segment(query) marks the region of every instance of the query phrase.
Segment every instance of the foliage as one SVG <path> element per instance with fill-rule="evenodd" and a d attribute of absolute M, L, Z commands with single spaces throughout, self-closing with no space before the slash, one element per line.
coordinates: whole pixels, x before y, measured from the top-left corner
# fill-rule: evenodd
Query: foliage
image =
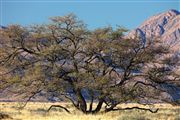
<path fill-rule="evenodd" d="M 51 23 L 44 25 L 39 25 L 28 27 L 23 27 L 19 25 L 12 25 L 1 31 L 2 40 L 0 50 L 0 65 L 9 71 L 2 74 L 1 89 L 2 90 L 11 85 L 16 85 L 15 90 L 18 94 L 24 94 L 28 101 L 34 96 L 42 91 L 46 91 L 47 95 L 52 94 L 60 98 L 63 96 L 72 102 L 75 108 L 76 108 L 84 113 L 96 113 L 100 111 L 103 104 L 106 104 L 104 111 L 108 112 L 115 109 L 118 104 L 126 102 L 140 102 L 140 100 L 149 98 L 158 99 L 168 102 L 159 97 L 159 93 L 166 92 L 159 86 L 163 83 L 177 84 L 173 82 L 179 80 L 177 74 L 172 71 L 170 63 L 156 58 L 168 53 L 168 48 L 160 45 L 158 41 L 144 43 L 138 39 L 125 38 L 124 35 L 125 29 L 121 28 L 114 30 L 110 27 L 101 28 L 91 31 L 86 28 L 85 24 L 72 14 L 61 17 L 51 17 Z M 94 102 L 98 102 L 97 106 L 94 110 L 92 107 Z M 90 102 L 89 109 L 87 109 L 87 102 Z"/>

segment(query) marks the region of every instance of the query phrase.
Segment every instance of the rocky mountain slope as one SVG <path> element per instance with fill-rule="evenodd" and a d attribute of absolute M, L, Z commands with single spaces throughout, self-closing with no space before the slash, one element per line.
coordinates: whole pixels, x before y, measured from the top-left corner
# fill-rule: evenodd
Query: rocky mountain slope
<path fill-rule="evenodd" d="M 163 13 L 161 13 L 151 17 L 148 19 L 137 28 L 129 32 L 130 33 L 126 36 L 132 38 L 136 36 L 140 37 L 144 42 L 144 43 L 148 41 L 146 40 L 151 40 L 160 39 L 160 41 L 164 44 L 169 46 L 170 48 L 171 53 L 172 53 L 180 58 L 180 12 L 176 10 L 170 10 Z"/>
<path fill-rule="evenodd" d="M 133 36 L 136 32 L 137 33 L 143 38 L 150 38 L 152 39 L 156 37 L 163 37 L 163 39 L 169 40 L 170 37 L 167 37 L 171 34 L 175 35 L 170 39 L 177 40 L 179 36 L 180 37 L 179 30 L 180 32 L 180 12 L 175 10 L 169 10 L 169 11 L 155 15 L 146 20 L 145 22 L 141 24 L 138 28 L 134 30 L 129 33 L 129 36 Z"/>
<path fill-rule="evenodd" d="M 170 49 L 169 47 L 170 53 L 166 55 L 169 56 L 173 56 L 177 61 L 178 66 L 173 69 L 177 72 L 176 73 L 180 74 L 180 12 L 176 10 L 170 10 L 163 13 L 158 14 L 153 16 L 148 19 L 137 28 L 129 32 L 127 36 L 125 37 L 132 38 L 139 37 L 144 43 L 145 45 L 148 40 L 152 41 L 156 39 L 159 39 L 162 43 L 163 44 L 170 47 Z M 163 87 L 167 88 L 167 89 L 173 98 L 177 100 L 180 100 L 180 87 L 170 86 L 165 85 L 161 87 Z"/>
<path fill-rule="evenodd" d="M 148 19 L 137 28 L 129 32 L 128 37 L 132 37 L 132 39 L 136 35 L 142 39 L 145 43 L 148 40 L 160 39 L 163 43 L 167 45 L 167 44 L 171 46 L 171 50 L 173 50 L 173 52 L 178 52 L 176 53 L 180 54 L 180 18 L 180 12 L 176 10 L 170 10 L 163 13 L 158 14 L 153 16 Z"/>
<path fill-rule="evenodd" d="M 137 28 L 129 32 L 127 36 L 125 37 L 132 38 L 139 36 L 145 44 L 148 40 L 152 41 L 156 39 L 159 39 L 162 43 L 163 44 L 169 47 L 170 54 L 167 55 L 173 55 L 174 57 L 174 58 L 178 59 L 178 67 L 174 68 L 178 72 L 180 73 L 180 12 L 176 10 L 170 10 L 153 16 L 148 19 Z"/>

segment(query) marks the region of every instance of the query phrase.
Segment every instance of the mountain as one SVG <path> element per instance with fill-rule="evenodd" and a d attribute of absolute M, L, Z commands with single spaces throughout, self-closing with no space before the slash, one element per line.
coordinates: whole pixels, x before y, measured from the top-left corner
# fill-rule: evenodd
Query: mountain
<path fill-rule="evenodd" d="M 152 41 L 156 39 L 159 39 L 162 43 L 162 44 L 170 46 L 170 53 L 166 55 L 169 56 L 173 56 L 174 59 L 177 59 L 178 65 L 178 66 L 174 68 L 174 71 L 176 71 L 176 73 L 180 74 L 180 12 L 176 10 L 170 10 L 153 16 L 148 19 L 137 28 L 129 32 L 126 37 L 128 38 L 132 38 L 139 37 L 144 43 L 145 45 L 148 40 Z M 172 97 L 172 98 L 176 100 L 180 100 L 180 87 L 177 87 L 169 85 L 163 85 L 163 88 L 167 89 L 167 90 Z"/>
<path fill-rule="evenodd" d="M 145 43 L 148 40 L 160 39 L 162 42 L 163 43 L 167 45 L 167 44 L 172 46 L 171 49 L 172 50 L 175 52 L 179 52 L 177 53 L 180 54 L 180 18 L 180 12 L 176 10 L 170 10 L 163 13 L 158 14 L 153 16 L 148 19 L 137 28 L 129 32 L 128 37 L 132 38 L 136 36 L 140 37 Z"/>
<path fill-rule="evenodd" d="M 159 39 L 162 43 L 162 44 L 166 45 L 170 47 L 170 54 L 167 55 L 173 55 L 175 58 L 180 60 L 180 12 L 176 10 L 170 10 L 153 16 L 148 19 L 137 28 L 129 32 L 127 36 L 125 37 L 131 38 L 135 38 L 133 37 L 138 36 L 145 44 L 148 40 L 152 40 Z M 175 68 L 177 72 L 179 72 L 180 74 L 180 63 L 179 61 L 179 66 Z"/>

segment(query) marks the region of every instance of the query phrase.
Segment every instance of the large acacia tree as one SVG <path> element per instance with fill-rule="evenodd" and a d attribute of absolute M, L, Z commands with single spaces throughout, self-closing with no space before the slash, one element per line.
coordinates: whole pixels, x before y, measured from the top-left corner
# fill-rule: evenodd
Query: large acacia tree
<path fill-rule="evenodd" d="M 171 57 L 162 57 L 163 55 L 168 53 L 168 46 L 163 46 L 157 41 L 143 43 L 137 36 L 136 39 L 132 39 L 124 37 L 124 33 L 127 30 L 121 28 L 113 29 L 110 27 L 102 28 L 94 30 L 88 30 L 83 22 L 79 20 L 72 14 L 69 15 L 61 17 L 51 17 L 51 23 L 43 25 L 36 25 L 28 27 L 24 27 L 19 25 L 11 25 L 1 31 L 0 52 L 1 77 L 0 82 L 0 89 L 2 92 L 6 88 L 13 87 L 12 93 L 13 92 L 19 95 L 23 94 L 27 101 L 30 101 L 33 96 L 43 91 L 48 95 L 52 94 L 60 98 L 62 97 L 71 102 L 74 106 L 76 108 L 84 113 L 97 113 L 101 110 L 108 112 L 114 110 L 118 110 L 117 105 L 121 103 L 132 102 L 141 102 L 142 100 L 153 99 L 159 99 L 166 102 L 171 102 L 161 96 L 162 94 L 168 92 L 160 86 L 165 83 L 178 85 L 179 81 L 178 74 L 171 69 L 177 64 L 175 63 Z M 63 107 L 59 105 L 49 107 L 49 111 L 53 107 Z M 92 103 L 96 103 L 96 107 L 94 108 Z M 133 107 L 138 109 L 142 108 Z M 103 103 L 104 106 L 102 110 Z M 69 111 L 65 108 L 66 111 Z"/>

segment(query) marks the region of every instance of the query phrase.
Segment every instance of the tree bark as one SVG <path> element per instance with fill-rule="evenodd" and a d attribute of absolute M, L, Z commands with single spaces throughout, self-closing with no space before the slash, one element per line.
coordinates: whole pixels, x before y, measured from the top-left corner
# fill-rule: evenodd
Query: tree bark
<path fill-rule="evenodd" d="M 159 109 L 153 110 L 146 108 L 133 107 L 129 107 L 127 108 L 113 108 L 105 110 L 106 113 L 112 111 L 125 110 L 129 110 L 136 109 L 148 111 L 152 113 L 157 113 Z"/>
<path fill-rule="evenodd" d="M 92 94 L 91 99 L 91 100 L 89 108 L 89 112 L 92 112 L 93 102 L 94 98 Z"/>
<path fill-rule="evenodd" d="M 104 99 L 99 99 L 99 102 L 95 110 L 91 112 L 94 114 L 98 113 L 101 109 L 104 101 L 102 100 Z"/>
<path fill-rule="evenodd" d="M 78 104 L 81 111 L 85 113 L 87 112 L 87 105 L 85 100 L 82 94 L 80 89 L 78 89 L 76 94 L 78 98 Z"/>
<path fill-rule="evenodd" d="M 63 109 L 67 112 L 70 113 L 70 111 L 66 108 L 60 105 L 51 105 L 47 111 L 49 112 L 53 107 L 58 107 Z"/>

